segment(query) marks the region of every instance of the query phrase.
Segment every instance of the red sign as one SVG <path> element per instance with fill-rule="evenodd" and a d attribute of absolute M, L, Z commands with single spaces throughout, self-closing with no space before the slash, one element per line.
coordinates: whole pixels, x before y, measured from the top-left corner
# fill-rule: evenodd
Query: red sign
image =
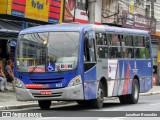
<path fill-rule="evenodd" d="M 26 88 L 30 89 L 34 89 L 32 88 L 37 89 L 43 88 L 41 87 L 44 85 L 40 84 L 26 84 Z"/>

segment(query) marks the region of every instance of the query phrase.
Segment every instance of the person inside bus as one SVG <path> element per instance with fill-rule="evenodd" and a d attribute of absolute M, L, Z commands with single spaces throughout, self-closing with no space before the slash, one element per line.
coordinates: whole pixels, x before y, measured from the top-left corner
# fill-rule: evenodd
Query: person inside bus
<path fill-rule="evenodd" d="M 7 87 L 7 82 L 6 77 L 3 71 L 3 63 L 0 59 L 0 91 L 2 91 L 2 86 L 4 86 L 4 90 L 8 90 Z"/>
<path fill-rule="evenodd" d="M 118 58 L 119 57 L 118 48 L 119 47 L 111 47 L 110 50 L 110 57 L 113 58 Z M 119 38 L 118 35 L 114 34 L 112 36 L 111 46 L 120 46 Z"/>
<path fill-rule="evenodd" d="M 14 76 L 12 68 L 13 66 L 13 62 L 10 60 L 7 61 L 7 66 L 5 68 L 5 73 L 7 80 L 7 81 L 12 82 L 13 88 L 14 88 L 15 79 Z"/>

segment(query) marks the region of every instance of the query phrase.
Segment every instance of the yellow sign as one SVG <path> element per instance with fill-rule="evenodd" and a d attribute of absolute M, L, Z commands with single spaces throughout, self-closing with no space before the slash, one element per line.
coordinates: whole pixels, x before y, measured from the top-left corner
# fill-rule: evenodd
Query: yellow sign
<path fill-rule="evenodd" d="M 0 5 L 0 14 L 5 14 L 6 12 L 7 4 L 6 0 L 1 0 Z"/>
<path fill-rule="evenodd" d="M 27 18 L 38 20 L 40 20 L 48 22 L 48 16 L 50 3 L 49 0 L 26 0 L 25 16 Z"/>
<path fill-rule="evenodd" d="M 24 18 L 28 18 L 30 19 L 43 21 L 51 23 L 55 23 L 62 22 L 63 14 L 64 4 L 64 0 L 0 0 L 0 14 L 6 14 Z"/>
<path fill-rule="evenodd" d="M 134 3 L 135 2 L 131 1 L 129 7 L 129 13 L 133 14 L 134 12 Z"/>
<path fill-rule="evenodd" d="M 160 51 L 158 51 L 158 62 L 160 62 Z"/>

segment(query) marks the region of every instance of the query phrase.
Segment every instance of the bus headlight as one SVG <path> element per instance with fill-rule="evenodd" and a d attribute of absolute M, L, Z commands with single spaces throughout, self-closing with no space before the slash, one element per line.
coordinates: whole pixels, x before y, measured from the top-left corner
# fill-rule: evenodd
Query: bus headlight
<path fill-rule="evenodd" d="M 15 87 L 22 88 L 24 88 L 24 83 L 20 80 L 16 78 L 15 83 Z"/>
<path fill-rule="evenodd" d="M 82 80 L 80 75 L 79 75 L 75 77 L 69 82 L 68 87 L 74 86 L 78 85 L 82 83 Z"/>

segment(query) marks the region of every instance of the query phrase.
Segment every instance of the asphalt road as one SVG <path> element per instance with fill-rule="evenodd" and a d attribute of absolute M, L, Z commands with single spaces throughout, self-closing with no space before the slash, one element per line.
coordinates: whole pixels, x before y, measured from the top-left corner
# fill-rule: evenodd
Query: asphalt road
<path fill-rule="evenodd" d="M 79 120 L 83 117 L 88 117 L 88 119 L 87 120 L 93 117 L 92 120 L 104 120 L 103 116 L 105 119 L 106 120 L 110 119 L 113 120 L 118 120 L 125 119 L 126 115 L 128 120 L 130 116 L 131 117 L 135 117 L 135 116 L 143 118 L 142 120 L 145 118 L 143 117 L 152 117 L 152 120 L 157 119 L 157 114 L 160 118 L 160 95 L 158 94 L 159 95 L 141 96 L 140 97 L 138 104 L 120 104 L 119 99 L 117 99 L 109 100 L 105 101 L 104 106 L 102 109 L 93 109 L 86 105 L 86 106 L 79 105 L 76 103 L 69 103 L 71 104 L 53 106 L 48 110 L 42 110 L 38 107 L 27 108 L 21 109 L 8 110 L 5 112 L 18 113 L 13 115 L 18 115 L 19 112 L 22 116 L 23 117 L 31 115 L 33 113 L 39 113 L 36 115 L 39 115 L 45 117 L 52 117 L 52 119 L 56 119 L 57 118 L 61 120 L 67 120 L 62 118 L 65 117 L 70 117 L 73 119 L 73 117 L 81 117 L 73 120 Z M 41 119 L 39 120 L 51 119 L 49 118 L 38 118 L 38 120 Z M 109 117 L 110 118 L 106 118 L 108 115 Z"/>

